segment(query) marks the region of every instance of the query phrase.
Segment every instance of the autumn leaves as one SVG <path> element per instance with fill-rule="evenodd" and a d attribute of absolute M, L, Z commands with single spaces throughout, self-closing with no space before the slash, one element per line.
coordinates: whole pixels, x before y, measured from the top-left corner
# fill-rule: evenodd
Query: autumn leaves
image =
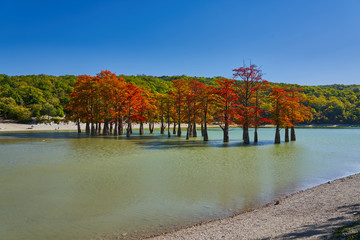
<path fill-rule="evenodd" d="M 170 91 L 161 94 L 154 91 L 150 93 L 148 90 L 127 82 L 109 71 L 103 71 L 95 76 L 80 75 L 70 96 L 71 101 L 67 108 L 71 113 L 68 117 L 74 121 L 86 123 L 86 133 L 92 135 L 103 134 L 123 135 L 126 126 L 126 134 L 128 138 L 132 133 L 132 123 L 139 123 L 139 135 L 144 134 L 144 122 L 149 123 L 149 131 L 153 133 L 155 121 L 160 123 L 160 133 L 164 135 L 167 128 L 167 136 L 171 136 L 171 124 L 173 127 L 172 133 L 178 136 L 182 135 L 182 124 L 186 123 L 186 139 L 197 136 L 197 125 L 201 126 L 201 132 L 204 142 L 208 140 L 207 123 L 219 125 L 222 129 L 224 134 L 223 142 L 229 142 L 229 127 L 235 125 L 243 127 L 243 143 L 250 144 L 249 127 L 255 127 L 254 143 L 258 142 L 257 127 L 268 122 L 277 125 L 275 144 L 280 142 L 278 130 L 282 127 L 293 130 L 294 124 L 309 119 L 311 115 L 308 109 L 301 103 L 302 97 L 298 90 L 273 87 L 263 80 L 261 71 L 255 64 L 234 69 L 234 78 L 239 80 L 218 79 L 216 86 L 207 85 L 194 79 L 172 81 L 172 87 Z M 292 131 L 292 140 L 295 140 L 295 133 Z"/>

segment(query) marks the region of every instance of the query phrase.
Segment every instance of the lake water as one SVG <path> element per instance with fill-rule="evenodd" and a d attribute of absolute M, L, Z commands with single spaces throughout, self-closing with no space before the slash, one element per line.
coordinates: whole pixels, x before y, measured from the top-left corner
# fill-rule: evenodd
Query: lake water
<path fill-rule="evenodd" d="M 264 204 L 276 198 L 344 176 L 360 172 L 360 129 L 296 129 L 298 141 L 273 145 L 274 128 L 259 129 L 260 144 L 245 146 L 241 144 L 242 129 L 234 129 L 230 130 L 230 144 L 222 144 L 222 131 L 218 129 L 209 130 L 209 142 L 203 143 L 200 137 L 187 141 L 183 138 L 173 137 L 169 139 L 158 134 L 141 136 L 135 135 L 128 139 L 124 137 L 89 137 L 72 132 L 0 133 L 0 239 L 8 240 L 67 239 L 85 239 L 110 238 L 117 236 L 128 238 L 136 238 L 174 229 L 203 221 L 224 217 Z"/>

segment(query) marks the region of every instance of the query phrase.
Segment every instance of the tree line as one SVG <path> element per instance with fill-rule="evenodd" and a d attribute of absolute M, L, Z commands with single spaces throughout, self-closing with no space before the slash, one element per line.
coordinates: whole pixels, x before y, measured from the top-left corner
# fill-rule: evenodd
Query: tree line
<path fill-rule="evenodd" d="M 294 125 L 300 122 L 311 120 L 312 116 L 310 108 L 304 105 L 304 94 L 297 88 L 270 86 L 267 81 L 263 80 L 261 71 L 256 65 L 244 66 L 233 70 L 235 80 L 222 78 L 215 79 L 215 85 L 209 85 L 196 79 L 172 79 L 169 89 L 163 93 L 149 91 L 146 87 L 127 82 L 122 76 L 119 77 L 109 71 L 103 71 L 95 76 L 83 75 L 79 76 L 74 86 L 74 90 L 70 95 L 70 102 L 67 108 L 69 113 L 67 117 L 78 123 L 78 132 L 81 133 L 80 122 L 86 123 L 86 133 L 90 135 L 120 135 L 125 134 L 129 137 L 132 133 L 132 123 L 139 123 L 139 135 L 144 135 L 144 122 L 148 123 L 150 133 L 154 132 L 154 122 L 160 123 L 160 132 L 164 135 L 167 128 L 167 135 L 171 137 L 171 131 L 178 136 L 182 135 L 182 124 L 186 123 L 186 139 L 197 136 L 197 126 L 200 126 L 203 139 L 207 142 L 208 138 L 207 127 L 209 123 L 219 125 L 223 131 L 223 142 L 229 142 L 229 129 L 231 125 L 241 126 L 243 130 L 243 143 L 250 144 L 249 128 L 254 126 L 254 143 L 258 142 L 258 126 L 268 123 L 276 125 L 275 143 L 280 143 L 280 128 L 285 128 L 285 141 L 290 141 L 289 130 L 291 128 L 291 140 L 296 140 Z"/>
<path fill-rule="evenodd" d="M 59 76 L 41 75 L 9 76 L 4 74 L 0 74 L 0 117 L 17 120 L 21 122 L 28 122 L 36 120 L 37 122 L 48 121 L 62 118 L 65 114 L 69 114 L 65 107 L 70 101 L 69 93 L 71 93 L 78 76 L 71 75 Z M 339 84 L 323 86 L 302 86 L 290 84 L 269 83 L 270 86 L 303 88 L 304 99 L 304 105 L 310 107 L 314 118 L 309 123 L 318 124 L 360 124 L 360 85 L 343 85 Z M 164 94 L 171 90 L 173 80 L 188 80 L 195 79 L 207 85 L 213 86 L 217 85 L 216 81 L 222 79 L 221 77 L 207 78 L 202 77 L 174 76 L 160 76 L 160 77 L 141 75 L 133 76 L 119 75 L 127 82 L 146 89 L 153 94 L 159 93 Z"/>

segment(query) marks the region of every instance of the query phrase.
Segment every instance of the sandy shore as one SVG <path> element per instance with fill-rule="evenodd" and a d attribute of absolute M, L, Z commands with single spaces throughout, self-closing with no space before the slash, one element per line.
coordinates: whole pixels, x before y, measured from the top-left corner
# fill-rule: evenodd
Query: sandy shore
<path fill-rule="evenodd" d="M 76 123 L 72 122 L 66 123 L 61 123 L 57 124 L 53 123 L 49 124 L 26 124 L 16 123 L 12 121 L 6 121 L 2 120 L 4 121 L 0 121 L 0 132 L 4 132 L 25 131 L 72 131 L 77 131 L 77 127 Z M 133 129 L 138 129 L 140 125 L 136 124 L 133 124 Z M 82 131 L 85 131 L 85 124 L 81 124 L 81 127 Z M 160 124 L 155 124 L 154 127 L 156 128 L 160 128 Z M 144 124 L 145 131 L 146 130 L 148 129 L 148 124 Z"/>
<path fill-rule="evenodd" d="M 326 239 L 337 228 L 353 222 L 360 217 L 360 174 L 357 174 L 320 185 L 275 201 L 261 208 L 235 216 L 233 217 L 202 224 L 152 238 L 157 240 L 170 239 L 295 239 L 299 238 L 314 239 Z"/>
<path fill-rule="evenodd" d="M 0 122 L 0 132 L 11 131 L 42 131 L 67 130 L 77 130 L 77 126 L 75 123 L 71 123 L 71 122 L 67 124 L 65 123 L 53 124 L 55 123 L 49 124 L 23 124 L 11 122 Z M 85 125 L 83 125 L 81 129 L 85 129 Z"/>

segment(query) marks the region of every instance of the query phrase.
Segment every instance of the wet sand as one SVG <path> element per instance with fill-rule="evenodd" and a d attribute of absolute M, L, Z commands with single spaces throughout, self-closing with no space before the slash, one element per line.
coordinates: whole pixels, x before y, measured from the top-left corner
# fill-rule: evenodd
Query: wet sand
<path fill-rule="evenodd" d="M 360 174 L 356 174 L 311 188 L 274 201 L 258 209 L 232 217 L 201 224 L 174 232 L 165 234 L 152 238 L 153 240 L 174 239 L 296 239 L 300 238 L 307 239 L 325 239 L 331 235 L 336 228 L 346 225 L 354 221 L 360 217 Z"/>

